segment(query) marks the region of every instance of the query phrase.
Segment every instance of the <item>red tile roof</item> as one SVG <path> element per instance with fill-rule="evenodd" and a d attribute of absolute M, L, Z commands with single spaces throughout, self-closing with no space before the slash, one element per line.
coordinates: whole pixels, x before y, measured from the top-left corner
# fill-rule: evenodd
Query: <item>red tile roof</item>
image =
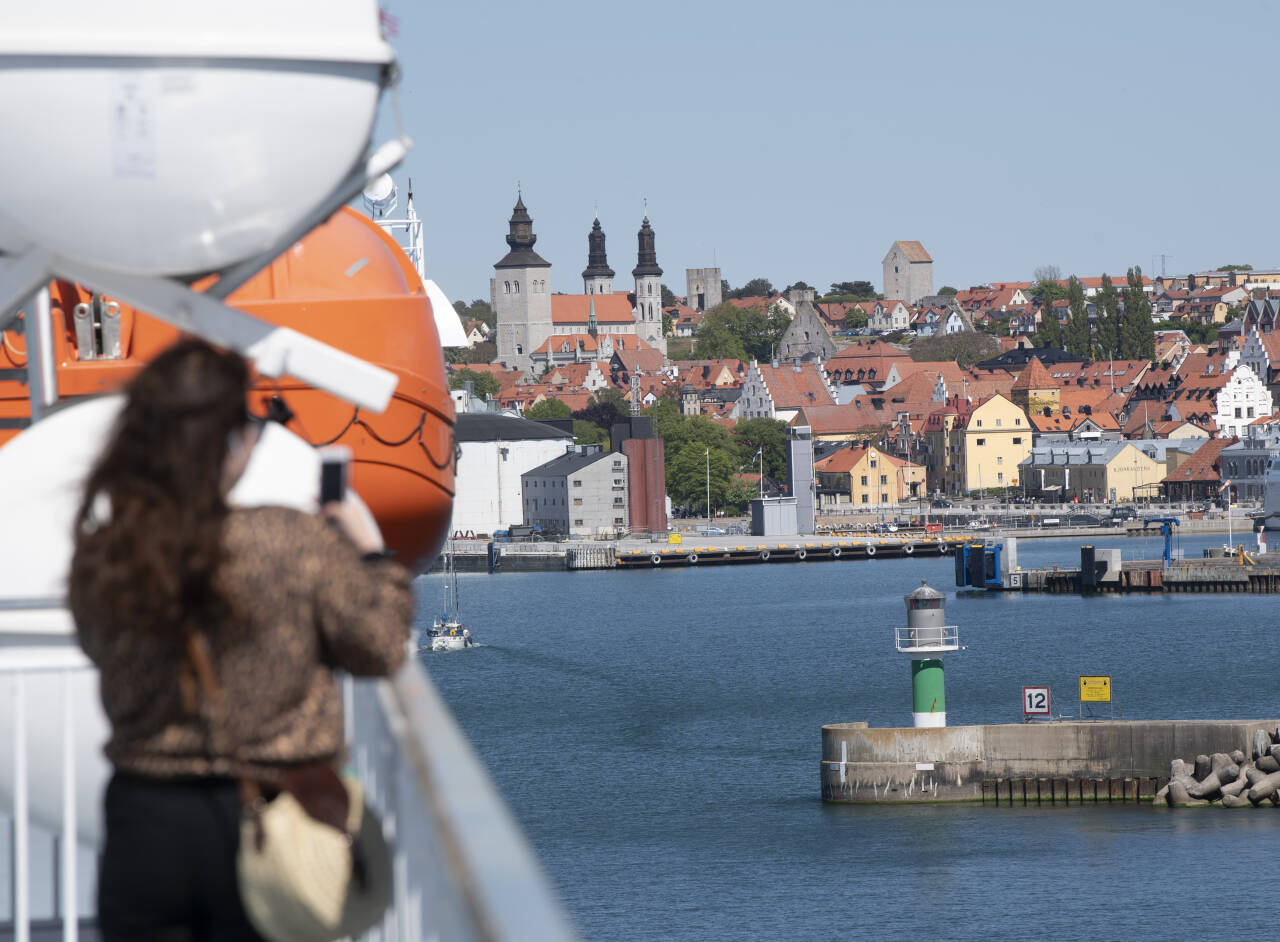
<path fill-rule="evenodd" d="M 558 326 L 586 325 L 589 319 L 590 301 L 594 298 L 597 323 L 603 324 L 627 324 L 634 323 L 633 304 L 628 294 L 616 292 L 611 294 L 582 295 L 556 294 L 551 295 L 551 311 L 553 324 Z"/>
<path fill-rule="evenodd" d="M 1210 438 L 1189 458 L 1163 479 L 1161 483 L 1216 482 L 1220 480 L 1220 453 L 1226 447 L 1237 442 L 1237 437 L 1228 438 Z"/>
<path fill-rule="evenodd" d="M 1020 373 L 1011 386 L 1011 390 L 1044 390 L 1061 389 L 1062 383 L 1051 376 L 1037 356 L 1032 358 Z"/>
<path fill-rule="evenodd" d="M 787 410 L 816 405 L 834 405 L 833 400 L 821 375 L 813 363 L 804 363 L 797 369 L 787 363 L 775 368 L 770 364 L 756 364 L 769 390 L 775 409 Z"/>
<path fill-rule="evenodd" d="M 899 240 L 894 243 L 900 248 L 909 262 L 932 262 L 932 259 L 919 241 L 907 241 Z"/>

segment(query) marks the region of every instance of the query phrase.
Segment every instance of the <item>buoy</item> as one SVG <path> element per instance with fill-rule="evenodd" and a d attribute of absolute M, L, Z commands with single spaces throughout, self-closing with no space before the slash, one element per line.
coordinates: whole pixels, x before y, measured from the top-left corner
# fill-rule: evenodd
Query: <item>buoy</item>
<path fill-rule="evenodd" d="M 692 553 L 688 555 L 687 560 L 690 564 L 696 564 L 698 561 L 698 557 L 697 553 Z"/>
<path fill-rule="evenodd" d="M 876 555 L 876 547 L 873 545 L 868 545 L 866 548 L 867 555 L 870 557 Z"/>
<path fill-rule="evenodd" d="M 763 562 L 769 560 L 770 556 L 770 552 L 768 550 L 764 550 L 760 552 L 760 558 Z"/>
<path fill-rule="evenodd" d="M 904 551 L 906 555 L 912 555 L 914 551 L 914 545 L 909 543 L 904 546 Z"/>
<path fill-rule="evenodd" d="M 834 558 L 839 558 L 842 551 L 840 547 L 834 547 L 831 551 L 831 556 Z"/>
<path fill-rule="evenodd" d="M 651 557 L 651 561 L 653 565 L 657 566 L 661 564 L 661 556 L 657 554 L 653 554 Z"/>
<path fill-rule="evenodd" d="M 805 549 L 800 549 L 797 551 L 796 558 L 799 560 L 803 560 L 807 558 L 807 553 Z"/>

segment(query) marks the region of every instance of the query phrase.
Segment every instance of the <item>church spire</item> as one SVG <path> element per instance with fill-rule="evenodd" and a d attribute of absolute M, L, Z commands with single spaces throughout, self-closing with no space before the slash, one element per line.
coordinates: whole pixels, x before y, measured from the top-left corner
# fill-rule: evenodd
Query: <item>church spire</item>
<path fill-rule="evenodd" d="M 533 231 L 531 218 L 522 199 L 522 193 L 518 191 L 518 197 L 509 222 L 509 231 L 506 240 L 510 248 L 509 253 L 494 266 L 498 268 L 551 267 L 549 263 L 532 250 L 537 238 Z"/>
<path fill-rule="evenodd" d="M 616 273 L 608 266 L 607 260 L 604 234 L 597 216 L 588 237 L 589 250 L 587 268 L 583 271 L 582 276 L 585 280 L 595 277 L 606 277 L 612 279 Z"/>
<path fill-rule="evenodd" d="M 595 337 L 598 333 L 598 324 L 595 307 L 594 294 L 589 295 L 589 315 L 587 325 L 587 331 L 590 336 Z"/>
<path fill-rule="evenodd" d="M 646 215 L 643 219 L 641 228 L 638 233 L 638 258 L 637 265 L 633 271 L 633 277 L 638 277 L 646 275 L 660 276 L 664 273 L 656 261 L 655 235 Z"/>

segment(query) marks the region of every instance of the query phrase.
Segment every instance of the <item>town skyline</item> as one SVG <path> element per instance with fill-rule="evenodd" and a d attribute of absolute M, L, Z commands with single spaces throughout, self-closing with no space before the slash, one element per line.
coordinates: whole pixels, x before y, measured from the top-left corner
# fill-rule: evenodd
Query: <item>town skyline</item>
<path fill-rule="evenodd" d="M 961 287 L 1001 280 L 1030 280 L 1034 268 L 1048 264 L 1083 275 L 1137 266 L 1158 275 L 1163 252 L 1169 273 L 1196 271 L 1226 263 L 1280 266 L 1263 214 L 1246 211 L 1268 180 L 1266 157 L 1280 132 L 1259 119 L 1245 89 L 1265 87 L 1273 8 L 1262 4 L 1212 10 L 1189 4 L 1076 5 L 1049 21 L 1039 9 L 997 3 L 959 9 L 924 2 L 902 11 L 821 3 L 782 12 L 761 4 L 656 4 L 637 13 L 566 2 L 534 13 L 521 6 L 420 8 L 390 5 L 402 74 L 401 113 L 416 146 L 395 176 L 403 194 L 410 176 L 426 227 L 428 270 L 453 300 L 484 297 L 519 183 L 560 286 L 579 263 L 597 207 L 614 253 L 631 243 L 647 208 L 667 270 L 717 266 L 735 287 L 755 277 L 815 284 L 874 278 L 884 245 L 903 238 L 923 241 L 937 260 L 937 283 Z M 1235 24 L 1229 44 L 1203 45 L 1227 22 Z"/>

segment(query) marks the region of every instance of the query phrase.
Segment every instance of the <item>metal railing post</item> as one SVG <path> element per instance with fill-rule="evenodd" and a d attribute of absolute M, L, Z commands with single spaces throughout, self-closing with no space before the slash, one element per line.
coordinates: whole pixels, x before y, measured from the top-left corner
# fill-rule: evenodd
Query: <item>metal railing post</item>
<path fill-rule="evenodd" d="M 12 713 L 14 744 L 14 809 L 14 833 L 12 858 L 15 876 L 14 885 L 13 913 L 15 942 L 30 942 L 29 825 L 28 812 L 25 690 L 24 677 L 18 673 L 13 680 L 13 709 Z"/>
<path fill-rule="evenodd" d="M 31 312 L 26 323 L 26 338 L 28 346 L 28 382 L 31 422 L 39 421 L 51 406 L 58 401 L 58 393 L 49 290 L 46 285 L 34 294 L 31 304 Z"/>
<path fill-rule="evenodd" d="M 75 942 L 78 938 L 77 833 L 75 736 L 73 674 L 69 669 L 61 672 L 63 723 L 63 778 L 62 801 L 63 824 L 61 844 L 61 870 L 63 938 L 66 942 Z"/>

